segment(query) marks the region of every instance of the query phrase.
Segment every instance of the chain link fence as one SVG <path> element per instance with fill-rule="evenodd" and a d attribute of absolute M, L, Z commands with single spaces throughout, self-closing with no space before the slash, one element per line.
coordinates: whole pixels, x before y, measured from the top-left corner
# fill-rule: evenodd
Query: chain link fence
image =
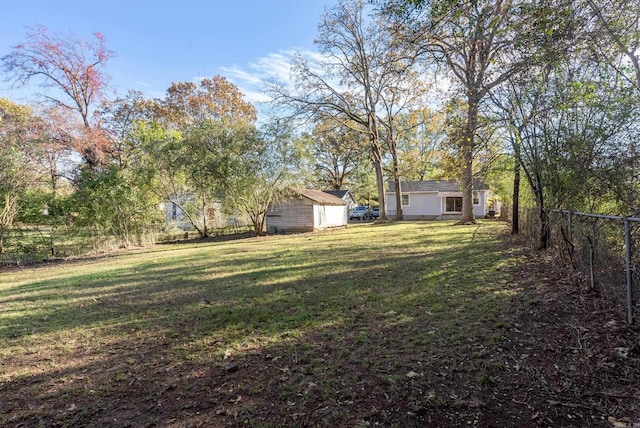
<path fill-rule="evenodd" d="M 159 225 L 148 229 L 143 233 L 136 234 L 125 240 L 99 228 L 59 227 L 44 226 L 16 228 L 6 231 L 3 240 L 2 252 L 0 252 L 0 267 L 11 265 L 20 265 L 62 258 L 104 253 L 124 248 L 135 247 L 141 247 L 158 243 L 175 242 L 198 238 L 199 234 L 193 231 L 169 230 Z M 247 233 L 253 229 L 244 225 L 234 224 L 229 226 L 217 228 L 211 231 L 210 236 L 224 236 Z"/>
<path fill-rule="evenodd" d="M 566 267 L 569 274 L 576 280 L 581 281 L 590 289 L 597 292 L 625 312 L 628 323 L 637 322 L 640 316 L 640 218 L 612 216 L 584 213 L 565 210 L 547 210 L 548 226 L 547 235 L 549 247 L 556 255 L 557 262 Z M 527 238 L 533 248 L 541 248 L 543 230 L 539 210 L 531 207 L 521 207 L 519 211 L 520 233 Z M 512 222 L 511 206 L 503 204 L 501 218 Z"/>
<path fill-rule="evenodd" d="M 621 308 L 626 308 L 627 321 L 632 324 L 640 314 L 640 307 L 637 300 L 640 295 L 640 217 L 619 217 L 558 210 L 548 210 L 550 247 L 557 252 L 558 259 L 571 269 L 592 290 L 597 292 Z"/>

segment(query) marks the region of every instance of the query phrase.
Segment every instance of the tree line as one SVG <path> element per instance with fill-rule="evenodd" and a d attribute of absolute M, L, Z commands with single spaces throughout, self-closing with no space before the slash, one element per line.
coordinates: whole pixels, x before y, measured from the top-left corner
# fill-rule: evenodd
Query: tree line
<path fill-rule="evenodd" d="M 411 180 L 455 178 L 462 184 L 462 223 L 474 222 L 472 192 L 474 181 L 487 181 L 512 208 L 512 232 L 519 233 L 518 211 L 521 205 L 537 209 L 542 247 L 546 246 L 546 208 L 563 208 L 630 216 L 639 210 L 638 96 L 640 92 L 640 5 L 630 0 L 340 0 L 320 18 L 316 43 L 320 58 L 293 57 L 290 82 L 266 81 L 264 91 L 272 99 L 269 119 L 259 122 L 257 108 L 245 100 L 239 88 L 222 76 L 171 84 L 163 98 L 150 99 L 135 90 L 113 100 L 105 96 L 109 81 L 103 67 L 114 55 L 99 32 L 89 39 L 70 34 L 51 34 L 44 26 L 35 27 L 1 60 L 5 77 L 13 83 L 43 87 L 42 102 L 28 106 L 0 99 L 0 243 L 15 223 L 65 223 L 99 226 L 131 244 L 147 228 L 164 220 L 158 205 L 170 202 L 179 208 L 201 236 L 209 236 L 212 226 L 207 212 L 214 204 L 226 213 L 244 213 L 258 234 L 263 231 L 267 206 L 292 186 L 340 189 L 351 188 L 361 200 L 373 199 L 380 207 L 380 217 L 387 218 L 386 183 L 395 182 L 396 218 L 402 218 L 401 182 Z"/>

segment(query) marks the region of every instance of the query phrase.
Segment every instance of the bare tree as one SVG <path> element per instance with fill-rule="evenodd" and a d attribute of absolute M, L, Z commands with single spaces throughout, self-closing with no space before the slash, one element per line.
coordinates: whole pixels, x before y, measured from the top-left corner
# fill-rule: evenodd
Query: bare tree
<path fill-rule="evenodd" d="M 545 40 L 535 41 L 529 38 L 531 34 L 551 34 L 555 37 L 553 20 L 544 17 L 547 5 L 543 2 L 500 0 L 469 0 L 452 2 L 445 0 L 418 0 L 414 1 L 390 0 L 383 2 L 385 11 L 396 18 L 397 30 L 408 43 L 420 45 L 420 55 L 446 72 L 465 103 L 465 119 L 456 135 L 458 139 L 459 155 L 462 165 L 461 177 L 463 194 L 463 214 L 461 223 L 474 223 L 473 203 L 474 153 L 476 149 L 479 124 L 479 112 L 483 102 L 492 90 L 537 61 L 543 60 L 535 48 Z"/>
<path fill-rule="evenodd" d="M 583 17 L 582 25 L 594 51 L 598 58 L 603 59 L 611 66 L 637 90 L 640 91 L 640 3 L 636 0 L 584 0 L 585 7 L 580 9 L 587 15 Z"/>
<path fill-rule="evenodd" d="M 379 121 L 382 131 L 382 140 L 385 148 L 391 157 L 390 175 L 395 185 L 395 193 L 396 219 L 403 220 L 401 181 L 401 172 L 399 152 L 399 144 L 401 139 L 411 132 L 412 128 L 422 126 L 421 120 L 410 122 L 402 120 L 413 111 L 419 109 L 424 105 L 427 86 L 420 75 L 408 66 L 413 62 L 404 60 L 399 67 L 388 74 L 388 82 L 381 95 L 381 113 Z M 424 119 L 423 115 L 413 115 L 414 119 Z"/>
<path fill-rule="evenodd" d="M 323 59 L 316 63 L 312 63 L 298 55 L 293 61 L 292 71 L 295 81 L 293 90 L 275 84 L 270 87 L 276 103 L 292 110 L 294 114 L 313 116 L 330 116 L 367 136 L 369 153 L 375 170 L 381 220 L 387 217 L 385 200 L 384 177 L 382 165 L 383 153 L 380 136 L 379 111 L 382 95 L 399 71 L 403 58 L 395 44 L 395 40 L 380 22 L 367 19 L 364 0 L 340 0 L 334 8 L 325 13 L 319 27 L 319 36 L 316 42 Z"/>
<path fill-rule="evenodd" d="M 84 128 L 79 139 L 79 150 L 89 165 L 95 166 L 99 163 L 106 140 L 90 123 L 91 107 L 101 99 L 109 78 L 101 69 L 115 53 L 106 48 L 104 37 L 101 33 L 94 33 L 95 41 L 91 42 L 72 34 L 65 36 L 50 34 L 45 26 L 37 26 L 28 30 L 25 43 L 16 45 L 10 53 L 2 58 L 4 69 L 12 80 L 23 85 L 35 80 L 44 88 L 52 88 L 61 92 L 63 97 L 45 93 L 45 98 L 56 105 L 79 113 Z"/>

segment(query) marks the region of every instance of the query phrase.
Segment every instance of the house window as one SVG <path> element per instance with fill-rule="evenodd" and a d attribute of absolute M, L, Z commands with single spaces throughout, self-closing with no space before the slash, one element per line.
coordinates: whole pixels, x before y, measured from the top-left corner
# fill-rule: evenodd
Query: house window
<path fill-rule="evenodd" d="M 473 204 L 475 205 L 479 205 L 480 203 L 480 199 L 479 192 L 473 192 Z"/>
<path fill-rule="evenodd" d="M 409 194 L 403 194 L 401 195 L 402 199 L 402 206 L 409 206 Z"/>
<path fill-rule="evenodd" d="M 446 197 L 446 211 L 449 212 L 461 212 L 462 210 L 462 197 Z"/>

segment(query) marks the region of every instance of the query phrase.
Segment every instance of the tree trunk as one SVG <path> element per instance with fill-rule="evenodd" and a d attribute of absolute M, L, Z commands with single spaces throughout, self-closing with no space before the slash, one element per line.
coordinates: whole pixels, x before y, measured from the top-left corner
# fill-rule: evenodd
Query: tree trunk
<path fill-rule="evenodd" d="M 534 191 L 536 199 L 540 224 L 539 249 L 545 249 L 549 248 L 549 227 L 548 216 L 545 208 L 544 201 L 543 189 L 540 177 L 536 176 L 536 185 Z"/>
<path fill-rule="evenodd" d="M 204 202 L 202 206 L 203 223 L 202 234 L 202 238 L 208 238 L 209 236 L 209 231 L 207 215 L 208 214 L 206 210 L 206 205 Z"/>
<path fill-rule="evenodd" d="M 266 210 L 255 214 L 257 215 L 253 218 L 254 232 L 256 237 L 262 236 L 264 232 L 266 219 Z"/>
<path fill-rule="evenodd" d="M 521 162 L 520 155 L 520 150 L 519 146 L 516 142 L 514 145 L 515 153 L 514 170 L 513 193 L 512 215 L 511 232 L 512 235 L 516 235 L 519 234 L 519 198 L 521 173 L 520 162 Z"/>
<path fill-rule="evenodd" d="M 374 161 L 374 167 L 376 175 L 378 191 L 379 211 L 380 209 L 379 219 L 383 220 L 387 220 L 386 207 L 384 185 L 384 177 L 383 173 L 381 160 L 376 160 L 378 161 Z"/>
<path fill-rule="evenodd" d="M 396 208 L 397 206 L 396 215 L 396 220 L 403 220 L 402 201 L 402 196 L 400 178 L 396 173 L 395 180 L 395 190 Z"/>
<path fill-rule="evenodd" d="M 541 232 L 540 240 L 540 244 L 539 249 L 548 249 L 550 244 L 550 236 L 548 215 L 546 209 L 541 205 L 539 214 L 540 216 L 541 227 L 540 234 Z"/>
<path fill-rule="evenodd" d="M 477 126 L 478 114 L 478 104 L 474 96 L 469 95 L 468 102 L 467 121 L 463 135 L 463 141 L 461 142 L 463 166 L 462 183 L 463 190 L 462 207 L 462 218 L 459 224 L 476 224 L 475 217 L 473 210 L 473 154 L 475 146 L 475 135 Z"/>
<path fill-rule="evenodd" d="M 401 187 L 401 183 L 399 171 L 399 165 L 396 147 L 395 141 L 393 141 L 392 146 L 393 154 L 392 152 L 393 162 L 393 172 L 395 184 L 396 213 L 396 220 L 403 220 L 402 196 Z"/>
<path fill-rule="evenodd" d="M 476 223 L 473 208 L 473 181 L 472 158 L 473 156 L 471 147 L 465 147 L 463 151 L 464 165 L 462 187 L 463 185 L 462 210 L 462 218 L 460 222 L 462 224 L 472 224 Z"/>
<path fill-rule="evenodd" d="M 375 112 L 371 112 L 369 119 L 369 135 L 373 162 L 376 175 L 379 207 L 380 212 L 379 217 L 380 220 L 386 220 L 387 218 L 385 197 L 384 180 L 382 165 L 382 155 L 378 133 L 377 123 L 376 121 Z"/>

